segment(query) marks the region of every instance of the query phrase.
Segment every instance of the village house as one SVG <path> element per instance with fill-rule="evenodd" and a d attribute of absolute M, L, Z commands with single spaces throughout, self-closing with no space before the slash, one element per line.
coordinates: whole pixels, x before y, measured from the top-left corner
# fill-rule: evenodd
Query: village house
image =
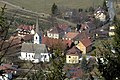
<path fill-rule="evenodd" d="M 58 49 L 58 48 L 62 50 L 63 52 L 65 50 L 66 46 L 66 44 L 71 44 L 73 42 L 71 40 L 67 40 L 59 39 L 50 38 L 46 36 L 43 36 L 42 39 L 42 44 L 46 44 L 49 49 Z"/>
<path fill-rule="evenodd" d="M 67 50 L 66 55 L 66 63 L 73 64 L 79 63 L 79 58 L 82 56 L 81 52 L 77 47 L 73 46 L 71 49 Z"/>
<path fill-rule="evenodd" d="M 70 67 L 65 66 L 64 69 L 64 70 L 68 72 L 66 74 L 67 78 L 70 78 L 72 80 L 82 80 L 82 78 L 84 74 L 83 70 L 79 67 L 72 67 L 74 66 Z"/>
<path fill-rule="evenodd" d="M 56 24 L 54 27 L 47 31 L 47 36 L 50 38 L 59 39 L 63 37 L 65 35 L 63 34 L 67 34 L 66 33 L 71 31 L 71 29 L 68 25 L 62 24 Z"/>
<path fill-rule="evenodd" d="M 104 10 L 100 7 L 99 7 L 95 10 L 94 14 L 95 18 L 101 20 L 99 21 L 105 22 L 106 20 L 106 15 L 105 10 Z"/>
<path fill-rule="evenodd" d="M 92 50 L 92 43 L 90 39 L 89 38 L 85 38 L 78 41 L 80 42 L 75 46 L 82 51 L 82 54 L 85 54 Z"/>
<path fill-rule="evenodd" d="M 109 36 L 114 36 L 115 35 L 115 31 L 114 33 L 115 29 L 115 26 L 109 26 Z"/>
<path fill-rule="evenodd" d="M 0 80 L 12 80 L 13 78 L 13 74 L 16 74 L 17 70 L 17 66 L 12 65 L 8 64 L 3 64 L 3 62 L 0 66 L 1 75 L 0 76 Z"/>
<path fill-rule="evenodd" d="M 32 63 L 37 63 L 41 61 L 44 62 L 49 62 L 50 54 L 48 53 L 47 46 L 45 44 L 41 44 L 42 40 L 42 36 L 39 30 L 38 19 L 36 22 L 36 31 L 34 36 L 34 40 L 33 43 L 22 43 L 22 46 L 19 58 L 22 60 L 26 60 L 34 62 Z"/>
<path fill-rule="evenodd" d="M 72 40 L 70 41 L 74 42 L 75 45 L 78 44 L 79 40 L 83 39 L 90 36 L 89 35 L 87 32 L 88 31 L 83 31 L 81 32 L 69 32 L 63 36 L 65 37 L 61 38 L 64 40 Z"/>
<path fill-rule="evenodd" d="M 68 33 L 64 35 L 62 39 L 65 40 L 75 40 L 76 36 L 80 33 L 78 32 L 68 32 Z"/>
<path fill-rule="evenodd" d="M 34 35 L 35 33 L 35 28 L 33 24 L 33 26 L 25 25 L 19 25 L 17 29 L 18 33 L 18 37 L 19 36 L 23 37 L 28 34 Z"/>

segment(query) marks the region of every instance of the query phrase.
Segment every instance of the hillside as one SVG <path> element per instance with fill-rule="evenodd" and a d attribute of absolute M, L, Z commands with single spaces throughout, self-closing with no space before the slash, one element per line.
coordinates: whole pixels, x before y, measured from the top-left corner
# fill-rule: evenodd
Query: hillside
<path fill-rule="evenodd" d="M 53 3 L 55 3 L 59 6 L 58 7 L 63 9 L 68 8 L 78 8 L 76 9 L 81 8 L 87 8 L 94 5 L 95 6 L 101 5 L 103 2 L 103 0 L 3 0 L 9 2 L 15 5 L 17 5 L 23 8 L 38 12 L 43 13 L 43 12 L 46 13 L 50 13 L 50 10 Z"/>

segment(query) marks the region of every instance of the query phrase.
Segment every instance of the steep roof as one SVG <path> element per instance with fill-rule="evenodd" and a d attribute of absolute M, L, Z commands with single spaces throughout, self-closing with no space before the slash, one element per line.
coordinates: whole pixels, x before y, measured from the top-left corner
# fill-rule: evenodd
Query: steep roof
<path fill-rule="evenodd" d="M 83 38 L 85 39 L 81 39 L 80 42 L 86 47 L 90 46 L 92 43 L 90 39 L 88 38 Z"/>
<path fill-rule="evenodd" d="M 48 52 L 45 44 L 40 44 L 26 43 L 22 43 L 21 53 L 22 52 L 35 53 L 35 54 L 46 53 Z"/>
<path fill-rule="evenodd" d="M 73 46 L 72 48 L 67 51 L 66 55 L 73 55 L 82 56 L 81 52 L 77 47 Z"/>
<path fill-rule="evenodd" d="M 70 27 L 66 24 L 58 24 L 58 27 L 63 30 L 65 31 Z"/>
<path fill-rule="evenodd" d="M 71 78 L 76 80 L 76 79 L 80 78 L 81 79 L 82 78 L 84 74 L 82 69 L 79 67 L 78 66 L 76 67 L 71 66 L 71 67 L 66 66 L 65 65 L 64 70 L 67 70 L 67 74 L 66 75 L 67 77 L 71 77 Z"/>
<path fill-rule="evenodd" d="M 42 44 L 45 44 L 49 47 L 51 47 L 56 44 L 60 44 L 58 43 L 62 44 L 62 47 L 66 46 L 66 44 L 71 44 L 72 41 L 70 40 L 66 40 L 58 39 L 50 38 L 46 36 L 44 37 L 42 37 Z"/>
<path fill-rule="evenodd" d="M 70 39 L 68 38 L 73 39 L 80 33 L 76 32 L 67 32 L 69 33 L 65 34 L 63 38 L 67 38 Z"/>
<path fill-rule="evenodd" d="M 39 28 L 39 24 L 38 23 L 39 19 L 37 17 L 36 22 L 36 28 L 35 32 L 39 34 L 40 33 Z"/>
<path fill-rule="evenodd" d="M 58 27 L 54 27 L 49 30 L 49 33 L 57 33 L 58 34 L 64 32 L 62 29 L 57 26 Z"/>
<path fill-rule="evenodd" d="M 30 30 L 34 29 L 34 26 L 26 25 L 20 25 L 19 24 L 18 29 L 27 30 L 25 31 Z"/>
<path fill-rule="evenodd" d="M 75 38 L 75 40 L 79 41 L 79 40 L 90 37 L 87 31 L 83 31 L 79 33 Z"/>

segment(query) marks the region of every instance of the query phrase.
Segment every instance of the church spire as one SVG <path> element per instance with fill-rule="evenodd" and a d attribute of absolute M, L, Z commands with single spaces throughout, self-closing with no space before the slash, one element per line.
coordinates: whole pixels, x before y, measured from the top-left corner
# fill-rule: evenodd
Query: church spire
<path fill-rule="evenodd" d="M 39 18 L 37 18 L 36 21 L 36 31 L 35 32 L 39 34 L 39 22 L 38 24 Z"/>
<path fill-rule="evenodd" d="M 39 30 L 38 20 L 39 20 L 37 17 L 36 22 L 36 28 L 34 38 L 34 44 L 40 44 L 42 40 L 40 31 Z"/>

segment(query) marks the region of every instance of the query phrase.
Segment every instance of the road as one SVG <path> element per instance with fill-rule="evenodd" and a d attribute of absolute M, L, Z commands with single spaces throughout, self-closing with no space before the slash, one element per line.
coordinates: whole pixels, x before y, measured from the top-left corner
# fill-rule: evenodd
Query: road
<path fill-rule="evenodd" d="M 0 0 L 0 2 L 11 6 L 17 9 L 25 12 L 30 13 L 37 15 L 39 15 L 39 16 L 44 18 L 49 17 L 51 16 L 48 14 L 42 13 L 34 12 L 30 10 L 25 9 L 21 8 L 23 7 L 17 6 L 8 2 L 2 0 L 1 2 Z M 65 20 L 64 19 L 56 18 L 56 20 L 61 21 L 67 23 L 67 24 L 72 26 L 75 27 L 77 25 L 73 23 Z M 49 22 L 49 21 L 41 19 L 42 20 L 48 22 Z M 44 16 L 43 17 L 43 15 L 44 15 Z"/>
<path fill-rule="evenodd" d="M 114 7 L 113 3 L 114 5 L 113 0 L 108 0 L 107 4 L 106 4 L 108 8 L 109 16 L 110 17 L 110 21 L 113 21 L 115 15 L 115 11 Z"/>

